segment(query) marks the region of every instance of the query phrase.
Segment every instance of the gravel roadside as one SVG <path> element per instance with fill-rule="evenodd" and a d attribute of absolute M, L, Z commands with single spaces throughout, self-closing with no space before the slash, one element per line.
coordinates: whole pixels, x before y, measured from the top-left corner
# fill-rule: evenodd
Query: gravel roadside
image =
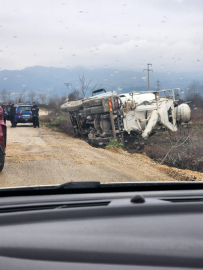
<path fill-rule="evenodd" d="M 144 156 L 134 154 L 132 155 L 123 151 L 109 151 L 102 149 L 92 147 L 84 141 L 76 138 L 69 137 L 68 135 L 52 131 L 46 128 L 33 129 L 32 125 L 26 124 L 19 125 L 15 128 L 11 128 L 9 122 L 7 128 L 8 133 L 7 140 L 7 150 L 6 161 L 4 169 L 0 175 L 0 187 L 37 185 L 58 184 L 70 181 L 89 181 L 112 182 L 152 181 L 167 181 L 180 180 L 173 174 L 167 174 L 167 170 L 162 170 L 153 162 Z"/>

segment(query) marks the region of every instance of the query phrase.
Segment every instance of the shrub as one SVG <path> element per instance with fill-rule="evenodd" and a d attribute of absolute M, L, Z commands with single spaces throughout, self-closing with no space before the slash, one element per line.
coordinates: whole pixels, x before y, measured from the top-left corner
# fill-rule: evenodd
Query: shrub
<path fill-rule="evenodd" d="M 122 148 L 123 146 L 123 144 L 119 142 L 115 139 L 112 139 L 111 141 L 107 143 L 105 148 L 107 149 L 112 148 Z"/>

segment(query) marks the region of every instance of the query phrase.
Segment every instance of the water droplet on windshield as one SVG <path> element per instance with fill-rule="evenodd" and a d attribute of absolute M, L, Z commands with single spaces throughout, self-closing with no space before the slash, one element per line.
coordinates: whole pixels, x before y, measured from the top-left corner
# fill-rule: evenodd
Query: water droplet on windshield
<path fill-rule="evenodd" d="M 113 36 L 113 38 L 117 38 L 117 36 Z"/>
<path fill-rule="evenodd" d="M 115 70 L 114 73 L 119 73 L 119 71 L 117 70 Z"/>
<path fill-rule="evenodd" d="M 9 78 L 5 77 L 4 76 L 4 80 L 7 80 Z"/>
<path fill-rule="evenodd" d="M 197 60 L 197 62 L 200 62 L 200 60 Z"/>
<path fill-rule="evenodd" d="M 183 78 L 184 77 L 180 77 L 181 81 Z"/>
<path fill-rule="evenodd" d="M 73 54 L 72 57 L 73 55 L 73 57 L 77 55 Z"/>
<path fill-rule="evenodd" d="M 146 78 L 146 76 L 143 76 L 142 79 L 145 80 Z"/>
<path fill-rule="evenodd" d="M 83 13 L 83 11 L 79 11 L 79 13 Z"/>
<path fill-rule="evenodd" d="M 111 73 L 110 76 L 114 76 L 115 75 Z"/>
<path fill-rule="evenodd" d="M 122 87 L 118 87 L 118 91 L 120 91 L 124 89 Z"/>
<path fill-rule="evenodd" d="M 17 38 L 17 36 L 15 36 L 12 38 Z"/>
<path fill-rule="evenodd" d="M 64 48 L 62 47 L 58 48 L 61 50 Z"/>
<path fill-rule="evenodd" d="M 138 77 L 133 77 L 133 79 L 136 79 Z"/>

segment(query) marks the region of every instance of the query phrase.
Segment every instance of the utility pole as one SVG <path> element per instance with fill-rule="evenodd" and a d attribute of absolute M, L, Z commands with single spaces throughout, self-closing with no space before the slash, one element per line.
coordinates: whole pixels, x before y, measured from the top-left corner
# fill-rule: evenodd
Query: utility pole
<path fill-rule="evenodd" d="M 9 103 L 10 101 L 10 92 L 8 93 L 9 97 Z"/>
<path fill-rule="evenodd" d="M 143 70 L 143 73 L 146 69 L 148 72 L 148 92 L 149 90 L 149 72 L 152 71 L 153 73 L 153 70 L 151 69 L 149 69 L 150 64 L 151 66 L 153 65 L 148 63 L 147 66 L 148 64 L 148 68 Z"/>
<path fill-rule="evenodd" d="M 68 86 L 71 84 L 67 83 L 63 83 L 66 85 L 67 85 L 67 91 L 66 100 L 68 103 Z"/>
<path fill-rule="evenodd" d="M 159 79 L 155 82 L 157 82 L 157 91 L 161 90 L 160 89 L 160 87 L 159 83 L 160 83 Z"/>

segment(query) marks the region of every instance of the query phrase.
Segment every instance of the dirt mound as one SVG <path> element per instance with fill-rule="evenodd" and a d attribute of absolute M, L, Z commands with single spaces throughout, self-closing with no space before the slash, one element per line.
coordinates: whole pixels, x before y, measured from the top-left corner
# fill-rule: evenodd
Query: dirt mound
<path fill-rule="evenodd" d="M 184 170 L 178 169 L 174 167 L 170 167 L 165 165 L 161 165 L 158 163 L 157 163 L 148 157 L 148 156 L 140 154 L 133 154 L 132 156 L 139 158 L 141 160 L 143 160 L 143 162 L 147 163 L 155 167 L 161 172 L 163 172 L 174 179 L 174 180 L 181 181 L 203 181 L 203 173 L 193 171 L 189 170 Z"/>
<path fill-rule="evenodd" d="M 126 151 L 124 151 L 124 150 L 120 148 L 111 147 L 107 150 L 113 153 L 120 154 Z"/>

